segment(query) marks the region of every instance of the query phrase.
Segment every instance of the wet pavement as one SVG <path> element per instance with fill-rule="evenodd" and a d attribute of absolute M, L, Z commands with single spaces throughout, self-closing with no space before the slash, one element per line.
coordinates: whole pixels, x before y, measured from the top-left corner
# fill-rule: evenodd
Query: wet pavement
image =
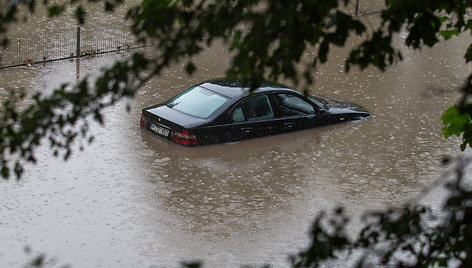
<path fill-rule="evenodd" d="M 70 264 L 75 267 L 174 267 L 184 260 L 201 259 L 207 267 L 235 267 L 245 264 L 271 264 L 275 267 L 286 267 L 288 255 L 307 245 L 310 222 L 319 211 L 330 209 L 337 205 L 344 205 L 349 215 L 358 216 L 367 210 L 399 205 L 416 196 L 420 190 L 441 175 L 440 161 L 443 155 L 458 152 L 458 140 L 444 140 L 441 133 L 440 114 L 458 98 L 457 88 L 472 69 L 470 64 L 466 65 L 463 56 L 469 40 L 465 37 L 452 39 L 434 48 L 415 52 L 403 48 L 405 61 L 392 67 L 383 73 L 373 69 L 345 74 L 342 67 L 345 50 L 334 48 L 331 61 L 315 73 L 316 83 L 310 91 L 348 99 L 365 107 L 373 114 L 366 120 L 234 143 L 188 148 L 169 142 L 139 127 L 141 108 L 157 103 L 200 81 L 224 75 L 228 52 L 218 42 L 194 60 L 199 68 L 195 76 L 189 77 L 182 71 L 184 65 L 176 65 L 151 81 L 131 100 L 125 100 L 105 111 L 105 127 L 91 126 L 96 140 L 82 152 L 76 150 L 68 162 L 53 157 L 46 143 L 38 151 L 39 164 L 27 167 L 22 181 L 2 181 L 0 187 L 0 267 L 22 266 L 31 256 L 23 252 L 26 246 L 56 258 L 59 264 Z M 6 99 L 5 88 L 22 88 L 38 90 L 46 93 L 63 82 L 86 76 L 95 77 L 100 67 L 108 65 L 127 54 L 110 54 L 76 61 L 66 61 L 0 71 L 0 100 Z"/>

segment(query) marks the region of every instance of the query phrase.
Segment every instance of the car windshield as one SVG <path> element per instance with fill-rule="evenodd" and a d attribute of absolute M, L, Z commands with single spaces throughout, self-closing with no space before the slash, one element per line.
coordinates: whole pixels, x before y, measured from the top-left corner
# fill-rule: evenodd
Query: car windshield
<path fill-rule="evenodd" d="M 227 101 L 227 98 L 208 90 L 201 87 L 192 87 L 171 99 L 166 103 L 167 106 L 178 111 L 195 117 L 202 118 L 207 118 Z"/>
<path fill-rule="evenodd" d="M 324 107 L 323 103 L 320 100 L 313 96 L 308 96 L 308 98 L 312 101 L 321 109 L 325 108 Z"/>

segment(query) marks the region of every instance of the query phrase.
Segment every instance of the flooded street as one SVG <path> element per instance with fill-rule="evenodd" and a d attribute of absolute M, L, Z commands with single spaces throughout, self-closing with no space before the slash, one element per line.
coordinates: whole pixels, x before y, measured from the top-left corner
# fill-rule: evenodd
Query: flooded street
<path fill-rule="evenodd" d="M 373 115 L 365 120 L 234 143 L 188 148 L 169 142 L 138 126 L 141 109 L 159 102 L 198 82 L 222 76 L 228 64 L 228 51 L 218 42 L 193 60 L 199 68 L 195 76 L 187 77 L 181 65 L 176 65 L 151 81 L 131 100 L 126 100 L 106 110 L 105 126 L 91 125 L 96 140 L 82 151 L 76 150 L 67 162 L 53 156 L 46 142 L 38 151 L 38 165 L 28 166 L 21 181 L 0 181 L 0 267 L 19 267 L 38 252 L 56 259 L 59 264 L 69 264 L 73 267 L 176 267 L 181 261 L 202 260 L 205 267 L 236 267 L 247 264 L 270 264 L 276 267 L 288 267 L 288 256 L 307 246 L 310 223 L 318 212 L 342 205 L 351 216 L 358 216 L 367 210 L 399 205 L 416 196 L 422 188 L 441 176 L 440 160 L 442 156 L 459 152 L 459 140 L 445 140 L 441 133 L 440 115 L 459 97 L 456 91 L 472 68 L 462 57 L 469 41 L 465 36 L 445 42 L 434 48 L 417 51 L 403 50 L 405 60 L 383 73 L 375 69 L 344 73 L 343 62 L 346 50 L 334 48 L 330 61 L 313 75 L 317 78 L 310 92 L 330 95 L 350 100 L 367 108 Z M 6 99 L 6 88 L 22 88 L 47 92 L 64 82 L 87 76 L 93 80 L 100 69 L 127 55 L 117 53 L 74 61 L 63 61 L 28 67 L 0 70 L 0 100 Z M 23 249 L 30 246 L 34 253 L 28 256 Z"/>

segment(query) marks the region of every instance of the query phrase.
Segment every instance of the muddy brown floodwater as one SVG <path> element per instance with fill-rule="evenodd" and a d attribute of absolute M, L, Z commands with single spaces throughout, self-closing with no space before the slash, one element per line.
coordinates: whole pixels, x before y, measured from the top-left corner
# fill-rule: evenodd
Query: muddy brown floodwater
<path fill-rule="evenodd" d="M 344 50 L 335 47 L 330 61 L 314 74 L 316 82 L 310 91 L 341 97 L 365 106 L 373 115 L 366 120 L 228 144 L 189 148 L 171 143 L 139 127 L 141 108 L 157 103 L 198 82 L 223 75 L 228 62 L 228 53 L 221 44 L 216 44 L 194 59 L 200 69 L 192 78 L 185 75 L 181 65 L 176 65 L 151 81 L 134 97 L 106 110 L 105 127 L 93 125 L 91 129 L 97 139 L 83 151 L 76 151 L 67 162 L 53 156 L 46 143 L 38 151 L 38 165 L 28 166 L 22 181 L 1 181 L 0 189 L 0 267 L 19 267 L 35 254 L 43 252 L 61 264 L 70 264 L 75 267 L 174 267 L 184 260 L 200 259 L 208 267 L 235 267 L 246 264 L 270 264 L 276 267 L 286 267 L 288 256 L 307 246 L 310 222 L 318 212 L 339 205 L 345 206 L 349 215 L 358 216 L 367 210 L 399 205 L 417 195 L 420 190 L 441 175 L 440 161 L 443 155 L 454 154 L 458 151 L 458 140 L 442 138 L 440 116 L 458 97 L 457 89 L 472 68 L 464 62 L 463 54 L 470 40 L 465 36 L 444 42 L 433 48 L 414 52 L 403 47 L 405 60 L 382 73 L 377 70 L 343 72 Z M 0 71 L 0 100 L 5 100 L 7 88 L 24 88 L 46 92 L 66 81 L 75 81 L 76 76 L 94 78 L 102 66 L 107 66 L 127 54 L 111 54 L 72 62 L 66 61 Z M 23 249 L 30 246 L 34 253 L 28 256 Z M 399 35 L 398 45 L 404 37 Z"/>

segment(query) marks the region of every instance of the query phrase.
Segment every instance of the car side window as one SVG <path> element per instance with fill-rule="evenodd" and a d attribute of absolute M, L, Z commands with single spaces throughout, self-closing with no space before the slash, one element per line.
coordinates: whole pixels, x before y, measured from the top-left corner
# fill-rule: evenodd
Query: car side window
<path fill-rule="evenodd" d="M 299 97 L 291 94 L 274 94 L 275 98 L 279 108 L 283 112 L 283 116 L 306 115 L 310 115 L 315 114 L 315 109 L 311 104 Z"/>
<path fill-rule="evenodd" d="M 234 122 L 253 121 L 274 118 L 273 110 L 268 96 L 264 95 L 260 95 L 258 96 L 249 97 L 249 98 L 245 100 L 234 109 L 232 113 L 232 119 Z"/>
<path fill-rule="evenodd" d="M 245 121 L 245 118 L 242 109 L 240 105 L 238 105 L 234 110 L 232 116 L 233 121 L 236 122 L 241 122 Z"/>
<path fill-rule="evenodd" d="M 273 110 L 271 106 L 270 101 L 267 95 L 260 95 L 256 96 L 250 97 L 241 104 L 246 115 L 248 121 L 253 121 L 274 118 Z"/>

